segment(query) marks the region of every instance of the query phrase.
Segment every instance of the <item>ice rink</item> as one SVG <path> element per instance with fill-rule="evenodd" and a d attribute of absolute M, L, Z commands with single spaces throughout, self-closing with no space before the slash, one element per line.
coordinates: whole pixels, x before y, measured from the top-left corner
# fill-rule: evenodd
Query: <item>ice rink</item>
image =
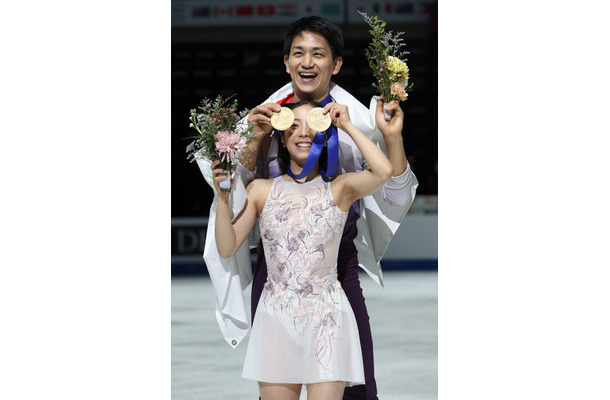
<path fill-rule="evenodd" d="M 437 365 L 438 337 L 437 272 L 420 272 L 402 271 L 384 273 L 385 289 L 381 287 L 361 271 L 360 278 L 371 322 L 375 356 L 375 369 L 379 400 L 437 400 Z M 172 277 L 172 378 L 172 400 L 258 400 L 258 388 L 256 382 L 240 378 L 247 345 L 247 338 L 236 349 L 232 349 L 222 337 L 214 315 L 214 295 L 209 277 Z M 306 391 L 304 387 L 300 399 L 306 399 Z M 249 287 L 246 291 L 249 310 Z"/>

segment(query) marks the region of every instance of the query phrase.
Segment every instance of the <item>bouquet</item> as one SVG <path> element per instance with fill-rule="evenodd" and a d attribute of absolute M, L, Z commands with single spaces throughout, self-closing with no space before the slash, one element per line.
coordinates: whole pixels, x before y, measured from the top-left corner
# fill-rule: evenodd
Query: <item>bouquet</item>
<path fill-rule="evenodd" d="M 246 140 L 256 135 L 252 132 L 256 124 L 245 122 L 245 118 L 251 110 L 245 109 L 237 114 L 238 103 L 235 98 L 229 105 L 229 101 L 233 96 L 225 99 L 220 95 L 213 101 L 206 99 L 202 100 L 199 113 L 196 109 L 190 109 L 190 127 L 195 128 L 198 134 L 190 138 L 195 139 L 186 147 L 187 159 L 191 162 L 200 159 L 206 159 L 212 162 L 217 160 L 221 161 L 219 168 L 225 169 L 228 175 L 240 151 L 246 146 Z M 221 191 L 230 192 L 230 175 L 227 179 L 220 182 Z"/>
<path fill-rule="evenodd" d="M 405 101 L 412 88 L 412 84 L 408 86 L 409 70 L 404 58 L 405 55 L 410 53 L 400 50 L 404 45 L 402 38 L 400 36 L 405 32 L 398 32 L 395 36 L 392 31 L 386 33 L 385 30 L 386 23 L 376 16 L 370 17 L 365 12 L 357 11 L 363 16 L 365 21 L 372 29 L 369 31 L 373 37 L 372 41 L 365 51 L 367 60 L 377 81 L 372 84 L 383 98 L 384 102 L 388 103 L 394 100 Z M 390 119 L 390 115 L 386 115 L 386 120 Z"/>

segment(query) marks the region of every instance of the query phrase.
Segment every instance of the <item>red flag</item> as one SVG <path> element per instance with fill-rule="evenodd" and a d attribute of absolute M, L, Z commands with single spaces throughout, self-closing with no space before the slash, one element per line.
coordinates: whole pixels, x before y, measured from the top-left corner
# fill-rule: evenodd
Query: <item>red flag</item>
<path fill-rule="evenodd" d="M 258 6 L 257 11 L 259 16 L 273 16 L 275 13 L 275 9 L 273 5 L 260 5 L 262 6 Z"/>
<path fill-rule="evenodd" d="M 252 16 L 254 11 L 252 6 L 236 6 L 236 16 Z"/>

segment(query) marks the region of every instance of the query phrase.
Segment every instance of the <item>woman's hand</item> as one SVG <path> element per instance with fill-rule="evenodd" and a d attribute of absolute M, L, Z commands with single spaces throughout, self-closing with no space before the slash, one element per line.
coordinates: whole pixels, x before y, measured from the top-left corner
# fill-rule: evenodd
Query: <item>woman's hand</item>
<path fill-rule="evenodd" d="M 225 174 L 227 171 L 221 168 L 216 168 L 221 162 L 217 160 L 212 163 L 211 166 L 213 177 L 214 186 L 216 190 L 219 200 L 226 200 L 230 197 L 228 192 L 224 192 L 220 189 L 219 182 L 224 180 L 229 179 Z M 231 176 L 233 173 L 233 169 L 231 169 L 230 174 Z M 233 179 L 231 179 L 231 188 L 233 184 Z"/>
<path fill-rule="evenodd" d="M 324 108 L 323 114 L 329 113 L 327 114 L 331 117 L 331 121 L 336 127 L 349 133 L 348 128 L 353 125 L 350 118 L 348 109 L 347 105 L 344 105 L 333 102 L 329 102 Z"/>

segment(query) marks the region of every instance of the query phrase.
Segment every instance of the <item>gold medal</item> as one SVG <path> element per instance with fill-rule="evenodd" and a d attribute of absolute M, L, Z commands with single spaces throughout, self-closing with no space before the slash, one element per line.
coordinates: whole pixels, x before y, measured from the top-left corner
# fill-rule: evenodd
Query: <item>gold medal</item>
<path fill-rule="evenodd" d="M 307 116 L 307 121 L 309 127 L 317 132 L 324 132 L 330 127 L 331 123 L 331 119 L 329 114 L 323 114 L 323 108 L 317 107 L 310 110 Z"/>
<path fill-rule="evenodd" d="M 281 107 L 279 112 L 274 112 L 270 119 L 272 127 L 280 131 L 284 131 L 290 127 L 291 127 L 294 121 L 294 114 L 292 110 L 285 107 Z"/>

